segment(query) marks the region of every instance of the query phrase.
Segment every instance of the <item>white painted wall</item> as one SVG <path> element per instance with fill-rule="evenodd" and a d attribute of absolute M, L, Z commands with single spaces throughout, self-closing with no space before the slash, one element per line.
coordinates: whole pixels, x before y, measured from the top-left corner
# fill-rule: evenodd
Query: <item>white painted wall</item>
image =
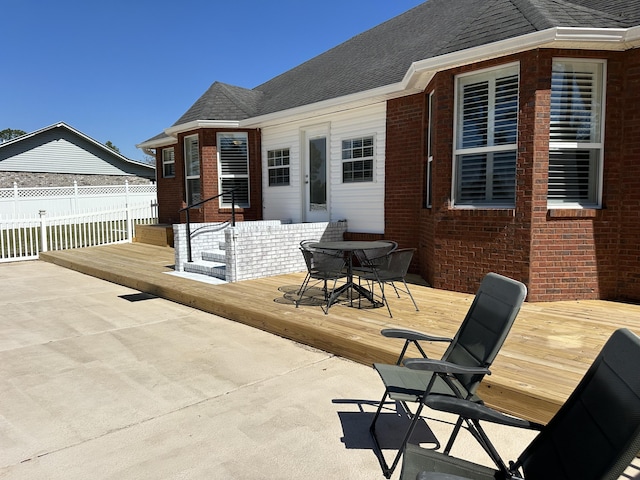
<path fill-rule="evenodd" d="M 322 117 L 315 117 L 311 123 L 303 121 L 270 127 L 263 127 L 262 132 L 263 195 L 263 219 L 278 219 L 301 223 L 303 208 L 303 188 L 301 162 L 301 131 L 310 126 L 325 122 L 330 125 L 329 143 L 330 171 L 329 191 L 330 221 L 348 220 L 349 231 L 367 233 L 384 233 L 384 205 L 386 129 L 386 102 L 371 106 L 363 107 Z M 350 183 L 342 183 L 342 174 L 341 142 L 345 139 L 373 135 L 375 139 L 374 182 Z M 267 151 L 282 148 L 290 148 L 290 186 L 268 187 Z"/>

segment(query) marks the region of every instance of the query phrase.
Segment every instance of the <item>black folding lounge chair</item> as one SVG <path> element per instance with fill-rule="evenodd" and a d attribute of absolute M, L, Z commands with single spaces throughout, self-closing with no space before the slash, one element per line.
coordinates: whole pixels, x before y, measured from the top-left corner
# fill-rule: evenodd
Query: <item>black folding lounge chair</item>
<path fill-rule="evenodd" d="M 626 329 L 618 329 L 609 339 L 579 384 L 558 412 L 510 467 L 495 470 L 460 459 L 412 445 L 406 445 L 401 480 L 460 480 L 464 479 L 479 480 L 513 479 L 540 480 L 617 480 L 640 450 L 640 338 Z M 458 399 L 445 399 L 434 396 L 429 399 L 429 406 L 448 411 L 455 410 L 466 417 L 519 427 L 528 422 L 503 415 L 489 408 Z"/>
<path fill-rule="evenodd" d="M 397 465 L 404 449 L 417 423 L 426 398 L 433 393 L 467 399 L 475 403 L 483 403 L 475 393 L 484 375 L 490 374 L 489 368 L 505 340 L 526 296 L 526 287 L 522 283 L 495 273 L 489 273 L 485 277 L 454 339 L 434 337 L 417 332 L 399 329 L 388 329 L 381 332 L 384 336 L 406 339 L 396 365 L 374 364 L 386 388 L 370 428 L 376 453 L 385 476 L 389 478 Z M 376 432 L 376 423 L 387 398 L 399 403 L 412 420 L 391 466 L 386 463 Z M 419 344 L 420 340 L 429 341 L 449 341 L 450 345 L 440 360 L 428 359 Z M 408 348 L 413 342 L 425 358 L 404 360 L 404 366 L 400 365 Z M 450 451 L 464 418 L 459 418 L 445 450 Z M 406 403 L 417 403 L 416 413 L 411 414 Z"/>

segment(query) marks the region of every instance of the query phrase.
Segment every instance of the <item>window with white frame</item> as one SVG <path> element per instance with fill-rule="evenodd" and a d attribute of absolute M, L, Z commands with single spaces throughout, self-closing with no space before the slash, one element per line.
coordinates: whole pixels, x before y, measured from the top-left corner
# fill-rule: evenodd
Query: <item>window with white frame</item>
<path fill-rule="evenodd" d="M 268 176 L 268 186 L 288 186 L 290 183 L 290 150 L 286 148 L 284 149 L 271 150 L 267 152 Z"/>
<path fill-rule="evenodd" d="M 502 208 L 512 208 L 515 204 L 519 77 L 519 65 L 513 64 L 508 66 L 459 76 L 456 79 L 456 137 L 454 147 L 455 166 L 454 179 L 454 203 L 458 206 L 472 206 Z"/>
<path fill-rule="evenodd" d="M 246 132 L 232 132 L 230 133 L 217 133 L 217 140 L 219 181 L 219 190 L 222 194 L 220 202 L 221 207 L 232 207 L 232 197 L 235 202 L 235 206 L 246 208 L 250 206 L 249 191 L 249 165 L 248 136 Z"/>
<path fill-rule="evenodd" d="M 600 206 L 603 146 L 604 75 L 605 65 L 604 61 L 565 59 L 554 59 L 552 70 L 548 186 L 547 202 L 549 207 L 573 208 Z"/>
<path fill-rule="evenodd" d="M 169 148 L 162 149 L 162 153 L 163 177 L 166 178 L 170 178 L 175 177 L 175 155 L 174 148 L 173 147 Z"/>
<path fill-rule="evenodd" d="M 424 206 L 428 208 L 432 207 L 432 170 L 433 152 L 432 148 L 433 142 L 434 127 L 433 116 L 433 92 L 427 95 L 427 100 L 426 113 L 428 117 L 427 119 L 425 139 L 426 153 L 427 161 L 425 169 L 425 183 Z"/>
<path fill-rule="evenodd" d="M 200 168 L 200 160 L 198 135 L 193 135 L 185 137 L 184 144 L 186 196 L 186 201 L 189 206 L 200 201 L 201 197 Z"/>
<path fill-rule="evenodd" d="M 342 157 L 343 183 L 366 182 L 373 181 L 374 136 L 361 137 L 344 140 L 342 142 Z"/>

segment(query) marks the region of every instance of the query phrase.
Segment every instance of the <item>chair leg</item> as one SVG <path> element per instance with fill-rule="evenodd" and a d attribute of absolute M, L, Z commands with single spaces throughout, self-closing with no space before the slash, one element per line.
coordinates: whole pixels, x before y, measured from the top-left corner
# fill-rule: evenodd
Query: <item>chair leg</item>
<path fill-rule="evenodd" d="M 405 280 L 403 278 L 403 282 L 406 289 L 406 291 L 409 295 L 413 303 L 416 310 L 417 311 L 419 311 L 419 309 L 413 297 L 407 284 Z"/>
<path fill-rule="evenodd" d="M 310 280 L 310 275 L 307 275 L 304 280 L 299 290 L 298 291 L 298 298 L 296 301 L 296 308 L 298 308 L 302 295 L 306 290 L 308 286 L 308 284 Z"/>
<path fill-rule="evenodd" d="M 380 464 L 383 474 L 386 478 L 390 478 L 392 472 L 389 472 L 389 467 L 387 464 L 383 454 L 382 449 L 378 440 L 375 428 L 376 428 L 376 424 L 384 404 L 388 396 L 388 391 L 386 390 L 379 404 L 369 429 L 373 441 L 374 447 L 374 452 L 376 455 Z"/>
<path fill-rule="evenodd" d="M 370 432 L 374 445 L 374 450 L 379 461 L 384 476 L 388 479 L 390 478 L 398 464 L 408 441 L 414 431 L 420 416 L 424 404 L 421 401 L 415 413 L 410 415 L 411 421 L 400 446 L 390 466 L 388 465 L 377 437 L 375 427 L 385 401 L 388 396 L 388 391 L 386 390 L 378 406 L 376 413 L 370 426 Z M 410 413 L 408 409 L 405 407 L 406 411 Z"/>
<path fill-rule="evenodd" d="M 462 417 L 459 417 L 455 425 L 451 435 L 443 452 L 445 455 L 449 455 L 450 452 L 454 442 L 460 430 L 462 425 L 463 419 Z"/>
<path fill-rule="evenodd" d="M 328 313 L 330 307 L 333 302 L 333 296 L 336 289 L 336 287 L 338 279 L 336 279 L 338 278 L 334 279 L 332 288 L 330 293 L 328 292 L 327 285 L 327 280 L 325 280 L 325 299 L 327 303 L 326 309 L 323 309 L 325 314 L 329 314 Z"/>
<path fill-rule="evenodd" d="M 390 318 L 393 318 L 392 315 L 389 305 L 384 292 L 384 282 L 379 282 L 379 283 L 381 290 L 381 295 L 383 303 L 385 304 L 388 310 L 388 312 L 390 316 Z"/>

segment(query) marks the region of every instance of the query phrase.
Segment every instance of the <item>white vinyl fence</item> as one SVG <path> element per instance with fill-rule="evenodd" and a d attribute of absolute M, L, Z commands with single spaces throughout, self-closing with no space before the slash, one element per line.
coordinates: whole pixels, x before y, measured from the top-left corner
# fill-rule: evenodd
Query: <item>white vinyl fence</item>
<path fill-rule="evenodd" d="M 0 188 L 0 216 L 7 217 L 22 215 L 37 217 L 40 210 L 45 209 L 51 214 L 56 213 L 76 213 L 107 208 L 120 208 L 126 205 L 156 202 L 156 184 L 131 185 L 127 182 L 119 185 L 78 186 L 76 182 L 71 186 L 45 187 L 18 187 L 15 182 L 13 188 Z"/>
<path fill-rule="evenodd" d="M 0 217 L 0 263 L 7 262 L 37 259 L 40 252 L 131 242 L 135 234 L 135 226 L 139 224 L 150 224 L 157 223 L 157 211 L 155 203 L 145 203 L 119 208 L 57 216 L 50 216 L 42 209 L 36 217 L 8 218 Z"/>

